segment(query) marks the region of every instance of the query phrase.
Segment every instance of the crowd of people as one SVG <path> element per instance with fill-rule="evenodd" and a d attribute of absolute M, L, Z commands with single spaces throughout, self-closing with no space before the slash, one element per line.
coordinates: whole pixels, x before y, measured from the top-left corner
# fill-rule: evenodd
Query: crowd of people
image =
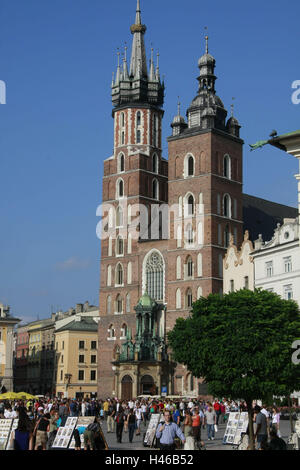
<path fill-rule="evenodd" d="M 84 433 L 84 448 L 95 450 L 97 446 L 97 440 L 102 433 L 100 424 L 106 423 L 106 433 L 115 433 L 117 442 L 121 444 L 125 432 L 129 443 L 133 442 L 134 437 L 146 432 L 147 423 L 150 419 L 152 414 L 160 413 L 163 421 L 158 427 L 156 433 L 157 442 L 161 449 L 175 449 L 176 443 L 188 449 L 205 449 L 203 438 L 203 433 L 207 432 L 207 440 L 214 440 L 219 424 L 226 424 L 230 412 L 238 412 L 247 411 L 246 403 L 215 399 L 213 402 L 194 399 L 187 400 L 183 399 L 172 400 L 167 398 L 155 399 L 149 397 L 124 401 L 112 398 L 101 400 L 86 398 L 81 400 L 77 399 L 45 399 L 21 401 L 0 401 L 0 418 L 19 418 L 18 427 L 12 437 L 11 447 L 20 450 L 51 450 L 59 426 L 64 426 L 68 417 L 90 416 L 95 418 L 93 425 L 89 429 L 79 428 L 74 434 L 76 451 L 81 448 L 80 439 L 80 433 Z M 280 430 L 280 414 L 275 406 L 270 409 L 264 406 L 260 409 L 257 405 L 254 409 L 253 419 L 255 423 L 255 436 L 258 449 L 266 450 L 270 445 L 268 438 L 274 443 L 276 439 L 281 439 Z M 104 446 L 103 439 L 100 448 Z"/>

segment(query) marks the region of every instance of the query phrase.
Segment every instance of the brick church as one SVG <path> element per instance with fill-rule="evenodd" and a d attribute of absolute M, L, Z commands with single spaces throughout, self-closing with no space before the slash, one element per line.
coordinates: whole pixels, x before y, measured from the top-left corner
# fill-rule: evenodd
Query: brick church
<path fill-rule="evenodd" d="M 102 204 L 103 208 L 101 251 L 101 267 L 98 369 L 98 396 L 103 398 L 110 396 L 127 399 L 143 394 L 194 395 L 206 395 L 206 386 L 201 379 L 195 379 L 183 365 L 174 363 L 167 342 L 167 334 L 173 327 L 177 318 L 188 316 L 194 301 L 211 293 L 221 293 L 223 288 L 223 259 L 232 235 L 238 247 L 242 244 L 244 230 L 248 229 L 253 236 L 265 231 L 263 225 L 266 221 L 264 210 L 266 201 L 243 194 L 243 142 L 240 136 L 240 126 L 233 114 L 229 117 L 221 99 L 216 93 L 215 58 L 208 52 L 208 37 L 204 54 L 198 61 L 199 73 L 196 95 L 186 113 L 187 120 L 180 115 L 180 107 L 171 125 L 172 134 L 168 139 L 168 160 L 162 154 L 162 128 L 164 93 L 164 84 L 161 80 L 158 59 L 154 62 L 152 49 L 149 68 L 147 64 L 144 40 L 146 28 L 141 19 L 140 4 L 138 0 L 135 23 L 130 27 L 133 39 L 130 63 L 127 59 L 127 48 L 121 63 L 119 54 L 117 71 L 111 86 L 112 94 L 114 129 L 114 154 L 104 161 L 103 192 Z M 270 224 L 280 221 L 284 206 L 268 203 Z"/>

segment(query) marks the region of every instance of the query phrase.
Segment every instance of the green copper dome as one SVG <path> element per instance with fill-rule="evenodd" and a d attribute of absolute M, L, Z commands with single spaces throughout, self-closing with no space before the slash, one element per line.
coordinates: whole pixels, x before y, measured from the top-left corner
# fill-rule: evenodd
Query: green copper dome
<path fill-rule="evenodd" d="M 141 298 L 140 297 L 139 304 L 143 307 L 150 307 L 152 306 L 154 302 L 152 298 L 145 292 Z"/>

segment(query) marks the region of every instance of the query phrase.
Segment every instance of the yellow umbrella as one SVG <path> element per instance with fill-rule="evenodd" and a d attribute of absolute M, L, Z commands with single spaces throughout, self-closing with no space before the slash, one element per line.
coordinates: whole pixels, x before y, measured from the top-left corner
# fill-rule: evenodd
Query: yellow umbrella
<path fill-rule="evenodd" d="M 16 394 L 17 396 L 17 398 L 26 400 L 33 399 L 36 397 L 26 392 L 20 392 Z"/>
<path fill-rule="evenodd" d="M 6 399 L 10 400 L 13 399 L 17 399 L 18 397 L 19 396 L 15 393 L 13 392 L 7 392 L 5 393 L 1 395 L 0 394 L 1 399 Z"/>

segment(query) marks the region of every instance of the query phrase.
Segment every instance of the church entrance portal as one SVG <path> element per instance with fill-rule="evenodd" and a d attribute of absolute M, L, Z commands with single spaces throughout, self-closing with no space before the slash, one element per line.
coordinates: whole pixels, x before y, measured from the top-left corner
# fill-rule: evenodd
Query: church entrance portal
<path fill-rule="evenodd" d="M 121 392 L 121 399 L 127 401 L 132 399 L 132 388 L 133 384 L 132 383 L 132 379 L 129 375 L 125 375 L 122 380 L 121 385 L 122 385 Z"/>

